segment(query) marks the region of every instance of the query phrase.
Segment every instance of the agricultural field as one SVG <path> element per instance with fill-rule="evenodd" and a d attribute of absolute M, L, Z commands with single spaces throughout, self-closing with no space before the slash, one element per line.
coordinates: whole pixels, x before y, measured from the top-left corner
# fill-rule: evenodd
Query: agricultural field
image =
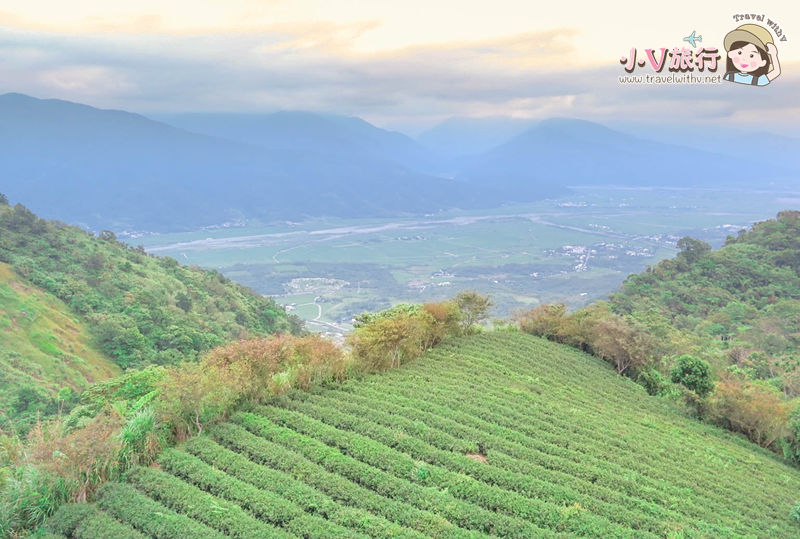
<path fill-rule="evenodd" d="M 619 286 L 625 277 L 676 253 L 676 241 L 686 234 L 720 245 L 726 236 L 800 202 L 792 193 L 697 190 L 585 188 L 576 190 L 567 198 L 480 212 L 444 212 L 422 217 L 351 220 L 317 220 L 266 225 L 222 226 L 193 232 L 153 235 L 132 232 L 120 236 L 134 245 L 141 244 L 151 253 L 171 255 L 183 263 L 219 269 L 228 277 L 268 295 L 305 320 L 311 330 L 340 335 L 350 330 L 353 316 L 362 312 L 381 310 L 399 302 L 439 301 L 467 288 L 492 294 L 496 305 L 495 316 L 506 317 L 514 310 L 551 302 L 564 302 L 576 308 L 605 297 Z"/>
<path fill-rule="evenodd" d="M 162 454 L 156 466 L 133 469 L 122 483 L 105 484 L 95 504 L 64 506 L 49 522 L 50 536 L 99 537 L 387 537 L 549 537 L 553 536 L 614 537 L 798 537 L 800 526 L 789 514 L 800 495 L 800 472 L 743 438 L 687 418 L 667 403 L 647 395 L 642 387 L 616 374 L 606 363 L 575 350 L 518 332 L 499 330 L 446 342 L 416 361 L 393 370 L 305 392 L 294 392 L 234 414 L 229 420 Z"/>

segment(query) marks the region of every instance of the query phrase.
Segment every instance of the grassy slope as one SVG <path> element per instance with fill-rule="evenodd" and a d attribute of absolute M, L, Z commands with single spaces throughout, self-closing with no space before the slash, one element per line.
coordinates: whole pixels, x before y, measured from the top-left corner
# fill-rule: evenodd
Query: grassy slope
<path fill-rule="evenodd" d="M 0 405 L 0 429 L 13 428 L 24 433 L 38 417 L 57 413 L 59 406 L 53 392 L 60 387 L 82 388 L 89 378 L 99 381 L 120 373 L 120 369 L 193 360 L 215 346 L 249 335 L 261 335 L 302 330 L 298 322 L 276 303 L 214 272 L 179 265 L 174 259 L 149 256 L 116 241 L 108 234 L 97 237 L 78 228 L 38 218 L 24 207 L 0 205 L 0 302 Z"/>
<path fill-rule="evenodd" d="M 120 373 L 120 369 L 94 347 L 86 326 L 80 322 L 64 303 L 52 295 L 27 283 L 6 264 L 0 262 L 0 331 L 3 345 L 0 349 L 0 409 L 7 410 L 16 395 L 12 390 L 21 385 L 34 384 L 53 393 L 64 386 L 80 391 L 90 383 L 112 377 Z"/>
<path fill-rule="evenodd" d="M 488 534 L 542 537 L 560 532 L 584 536 L 676 537 L 796 537 L 800 529 L 788 514 L 800 491 L 800 473 L 740 437 L 684 417 L 596 359 L 569 348 L 523 334 L 499 332 L 466 338 L 438 347 L 414 363 L 395 370 L 308 393 L 299 392 L 235 415 L 230 422 L 163 454 L 158 468 L 137 469 L 128 475 L 128 484 L 108 484 L 96 505 L 110 517 L 108 525 L 127 526 L 163 537 L 180 537 L 181 527 L 197 526 L 193 533 L 259 535 L 283 531 L 314 536 L 401 535 L 467 536 Z"/>

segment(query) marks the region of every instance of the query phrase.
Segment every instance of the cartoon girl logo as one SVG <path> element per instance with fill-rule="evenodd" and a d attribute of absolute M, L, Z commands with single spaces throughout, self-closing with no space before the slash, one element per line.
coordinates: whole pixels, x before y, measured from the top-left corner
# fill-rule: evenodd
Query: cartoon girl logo
<path fill-rule="evenodd" d="M 728 33 L 724 39 L 724 46 L 727 52 L 726 72 L 724 76 L 724 80 L 737 83 L 748 84 L 756 86 L 765 86 L 780 75 L 780 66 L 778 60 L 777 49 L 774 44 L 772 36 L 768 30 L 756 24 L 744 24 Z"/>

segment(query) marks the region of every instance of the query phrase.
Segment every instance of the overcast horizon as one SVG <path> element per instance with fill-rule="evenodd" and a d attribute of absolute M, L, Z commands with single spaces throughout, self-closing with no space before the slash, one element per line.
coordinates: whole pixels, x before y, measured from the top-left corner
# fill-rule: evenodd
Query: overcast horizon
<path fill-rule="evenodd" d="M 666 10 L 655 17 L 635 2 L 622 2 L 614 6 L 549 6 L 545 14 L 526 2 L 500 1 L 488 6 L 474 2 L 405 3 L 402 8 L 389 2 L 303 1 L 161 3 L 149 0 L 132 5 L 83 0 L 64 5 L 38 1 L 13 1 L 0 8 L 0 47 L 5 61 L 0 68 L 0 93 L 17 92 L 41 98 L 56 98 L 153 116 L 183 112 L 232 112 L 267 113 L 282 110 L 300 110 L 360 117 L 381 127 L 416 135 L 447 118 L 501 116 L 530 120 L 557 116 L 586 119 L 610 125 L 635 124 L 702 125 L 798 135 L 793 119 L 800 113 L 800 56 L 793 40 L 795 25 L 800 25 L 800 7 L 779 2 L 761 2 L 758 11 L 780 22 L 789 39 L 778 44 L 783 73 L 772 85 L 754 92 L 739 85 L 622 85 L 617 78 L 623 71 L 618 59 L 632 48 L 680 46 L 682 37 L 696 30 L 708 46 L 721 46 L 724 34 L 738 25 L 723 1 L 693 5 L 691 11 Z"/>

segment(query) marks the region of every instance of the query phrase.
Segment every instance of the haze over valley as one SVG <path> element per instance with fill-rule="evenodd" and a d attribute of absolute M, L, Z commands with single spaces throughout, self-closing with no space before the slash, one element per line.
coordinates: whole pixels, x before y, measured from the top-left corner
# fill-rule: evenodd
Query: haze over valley
<path fill-rule="evenodd" d="M 413 138 L 352 117 L 296 111 L 266 114 L 190 113 L 145 116 L 57 100 L 43 100 L 19 94 L 0 95 L 0 154 L 5 193 L 42 215 L 99 231 L 107 228 L 132 245 L 177 258 L 180 262 L 214 268 L 287 306 L 317 330 L 341 334 L 349 330 L 352 316 L 399 302 L 441 299 L 467 287 L 494 295 L 497 317 L 541 303 L 563 301 L 575 308 L 612 293 L 627 275 L 675 254 L 677 239 L 688 234 L 720 245 L 725 237 L 800 200 L 796 155 L 800 142 L 784 135 L 757 136 L 769 163 L 735 163 L 730 154 L 730 132 L 712 130 L 701 140 L 654 126 L 639 126 L 635 135 L 588 121 L 559 118 L 533 122 L 499 117 L 447 120 Z"/>

